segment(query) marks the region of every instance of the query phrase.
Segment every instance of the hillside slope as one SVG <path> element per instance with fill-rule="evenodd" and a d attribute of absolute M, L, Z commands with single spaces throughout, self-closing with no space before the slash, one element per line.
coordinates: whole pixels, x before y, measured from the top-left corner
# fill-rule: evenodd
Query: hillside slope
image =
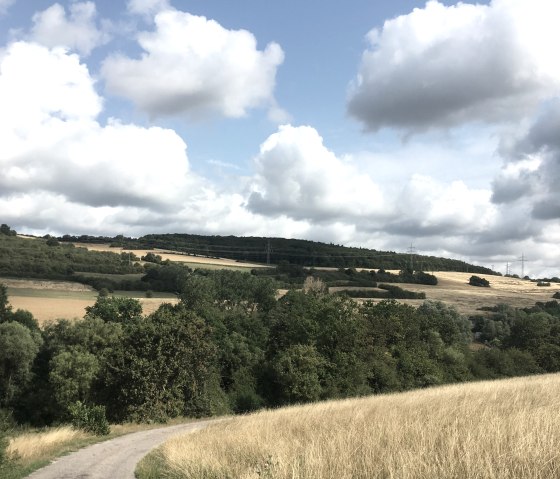
<path fill-rule="evenodd" d="M 558 418 L 558 398 L 560 394 L 560 374 L 465 384 L 413 391 L 405 393 L 329 402 L 262 412 L 211 426 L 207 429 L 190 435 L 174 438 L 143 460 L 137 472 L 142 479 L 154 477 L 222 477 L 288 479 L 300 478 L 313 479 L 388 478 L 496 478 L 507 479 L 560 477 L 560 422 Z"/>

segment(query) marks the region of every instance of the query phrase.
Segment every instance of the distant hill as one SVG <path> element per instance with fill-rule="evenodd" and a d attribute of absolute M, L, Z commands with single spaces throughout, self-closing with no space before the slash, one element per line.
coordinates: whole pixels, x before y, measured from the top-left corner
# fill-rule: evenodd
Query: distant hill
<path fill-rule="evenodd" d="M 414 254 L 399 253 L 392 251 L 380 251 L 372 249 L 349 247 L 306 240 L 262 237 L 213 236 L 188 234 L 150 234 L 136 239 L 120 236 L 114 237 L 74 236 L 66 235 L 58 239 L 64 242 L 97 243 L 110 243 L 116 246 L 135 249 L 158 248 L 211 257 L 217 257 L 268 264 L 277 264 L 288 263 L 311 267 L 395 269 L 399 270 L 408 268 L 412 265 L 413 270 L 432 271 L 453 271 L 486 274 L 499 274 L 487 268 L 452 259 Z"/>

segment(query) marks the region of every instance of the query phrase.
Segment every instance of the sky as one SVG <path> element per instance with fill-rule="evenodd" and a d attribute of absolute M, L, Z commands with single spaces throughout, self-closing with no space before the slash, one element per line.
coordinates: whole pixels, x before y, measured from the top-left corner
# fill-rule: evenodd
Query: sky
<path fill-rule="evenodd" d="M 96 1 L 0 0 L 0 221 L 25 234 L 137 236 L 152 233 L 180 233 L 301 238 L 351 246 L 452 257 L 511 273 L 542 277 L 560 276 L 560 59 L 558 55 L 560 3 L 554 0 L 495 0 L 478 2 L 390 0 L 317 0 L 272 2 L 260 0 L 100 0 Z"/>

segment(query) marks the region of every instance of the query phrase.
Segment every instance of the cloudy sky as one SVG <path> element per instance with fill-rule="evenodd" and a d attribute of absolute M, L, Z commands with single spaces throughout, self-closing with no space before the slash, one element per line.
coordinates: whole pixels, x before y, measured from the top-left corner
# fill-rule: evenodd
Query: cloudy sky
<path fill-rule="evenodd" d="M 413 246 L 417 252 L 458 258 L 504 271 L 521 274 L 520 256 L 526 256 L 525 274 L 560 277 L 560 59 L 558 55 L 560 2 L 549 0 L 497 0 L 477 2 L 390 0 L 288 0 L 281 2 L 257 0 L 100 0 L 96 1 L 0 0 L 0 219 L 20 232 L 36 234 L 89 234 L 137 236 L 157 232 L 281 236 L 400 251 Z"/>

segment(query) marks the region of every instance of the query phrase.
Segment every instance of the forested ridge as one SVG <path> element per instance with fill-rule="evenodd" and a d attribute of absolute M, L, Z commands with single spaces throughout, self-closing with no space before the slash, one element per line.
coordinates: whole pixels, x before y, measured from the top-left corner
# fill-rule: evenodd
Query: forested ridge
<path fill-rule="evenodd" d="M 399 269 L 409 268 L 427 271 L 465 271 L 484 274 L 497 274 L 487 268 L 466 263 L 458 260 L 414 254 L 400 253 L 322 243 L 308 240 L 260 237 L 247 237 L 185 234 L 149 234 L 136 239 L 122 236 L 112 237 L 77 236 L 66 235 L 58 239 L 64 242 L 107 243 L 132 249 L 157 248 L 182 252 L 194 255 L 229 258 L 234 260 L 275 264 L 286 263 L 312 267 Z"/>

